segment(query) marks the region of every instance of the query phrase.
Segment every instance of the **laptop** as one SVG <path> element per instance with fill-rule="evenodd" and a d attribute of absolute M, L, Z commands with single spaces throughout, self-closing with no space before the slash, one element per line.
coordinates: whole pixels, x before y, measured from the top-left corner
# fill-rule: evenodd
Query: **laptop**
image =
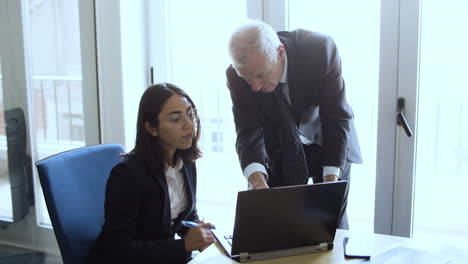
<path fill-rule="evenodd" d="M 274 258 L 321 252 L 333 249 L 333 242 L 338 224 L 338 220 L 346 185 L 346 180 L 337 182 L 281 187 L 266 189 L 242 191 L 238 193 L 235 220 L 232 234 L 223 233 L 219 230 L 212 230 L 219 243 L 223 248 L 225 254 L 238 262 L 246 262 Z"/>

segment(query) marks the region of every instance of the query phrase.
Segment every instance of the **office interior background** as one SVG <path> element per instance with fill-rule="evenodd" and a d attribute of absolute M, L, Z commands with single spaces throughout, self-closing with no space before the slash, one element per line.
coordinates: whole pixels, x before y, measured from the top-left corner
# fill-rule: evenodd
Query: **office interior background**
<path fill-rule="evenodd" d="M 198 0 L 114 0 L 3 0 L 0 4 L 0 242 L 60 255 L 33 163 L 43 158 L 76 147 L 104 143 L 121 143 L 129 152 L 134 144 L 136 119 L 139 97 L 151 82 L 171 81 L 187 91 L 197 105 L 202 124 L 201 147 L 205 156 L 198 161 L 198 207 L 200 216 L 218 225 L 228 224 L 233 221 L 237 191 L 246 189 L 247 183 L 241 172 L 235 148 L 235 134 L 229 93 L 226 85 L 225 70 L 229 63 L 227 40 L 231 29 L 247 18 L 261 19 L 279 30 L 302 28 L 323 33 L 333 37 L 341 54 L 347 97 L 353 109 L 364 160 L 363 164 L 353 166 L 348 214 L 351 230 L 365 234 L 371 232 L 433 240 L 468 249 L 468 212 L 466 208 L 468 181 L 468 88 L 464 77 L 467 71 L 468 51 L 467 19 L 468 2 L 461 0 L 352 0 Z M 30 187 L 34 199 L 23 218 L 15 219 L 10 173 L 5 112 L 15 108 L 23 108 L 26 124 L 27 160 L 31 174 Z M 415 135 L 409 138 L 396 121 L 398 98 L 405 98 L 404 115 Z"/>

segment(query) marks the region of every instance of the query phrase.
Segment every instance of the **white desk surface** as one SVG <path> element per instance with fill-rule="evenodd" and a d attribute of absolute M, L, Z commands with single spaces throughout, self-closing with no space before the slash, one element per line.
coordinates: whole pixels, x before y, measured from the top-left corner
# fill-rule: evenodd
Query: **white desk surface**
<path fill-rule="evenodd" d="M 350 231 L 338 229 L 335 238 L 333 250 L 325 252 L 280 258 L 259 261 L 247 262 L 253 264 L 296 264 L 347 263 L 354 263 L 361 262 L 363 259 L 345 259 L 343 249 L 343 238 L 347 236 L 352 238 L 354 234 Z M 368 241 L 372 256 L 375 256 L 392 248 L 399 247 L 407 247 L 416 249 L 431 250 L 435 248 L 428 248 L 423 241 L 416 242 L 416 241 L 412 239 L 400 237 L 376 234 L 362 235 L 360 233 L 360 237 L 365 237 Z M 227 257 L 223 254 L 222 250 L 218 244 L 216 242 L 193 259 L 189 264 L 197 264 L 201 263 L 206 264 L 228 264 L 239 263 Z"/>

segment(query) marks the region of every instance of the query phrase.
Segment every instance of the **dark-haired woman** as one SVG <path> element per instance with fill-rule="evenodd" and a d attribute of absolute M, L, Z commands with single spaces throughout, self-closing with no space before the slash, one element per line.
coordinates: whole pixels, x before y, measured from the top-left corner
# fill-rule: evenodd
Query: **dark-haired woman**
<path fill-rule="evenodd" d="M 200 124 L 194 103 L 184 91 L 174 85 L 167 83 L 162 83 L 148 87 L 140 101 L 137 124 L 137 131 L 135 148 L 125 156 L 124 160 L 113 168 L 107 182 L 105 202 L 105 222 L 100 235 L 89 257 L 89 263 L 187 263 L 193 250 L 204 250 L 215 240 L 208 228 L 215 227 L 211 224 L 200 221 L 196 209 L 196 172 L 195 161 L 201 154 L 197 144 L 199 138 Z M 180 224 L 182 220 L 196 221 L 201 225 L 189 229 Z M 175 239 L 175 233 L 183 239 Z"/>

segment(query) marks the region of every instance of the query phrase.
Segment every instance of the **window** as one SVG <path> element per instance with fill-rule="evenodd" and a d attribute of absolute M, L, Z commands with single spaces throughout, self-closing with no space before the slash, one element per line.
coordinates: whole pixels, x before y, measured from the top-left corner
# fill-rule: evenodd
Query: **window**
<path fill-rule="evenodd" d="M 348 1 L 335 0 L 323 1 L 296 1 L 289 1 L 289 29 L 301 28 L 322 33 L 331 36 L 335 41 L 342 60 L 342 69 L 346 87 L 347 99 L 353 109 L 355 117 L 355 123 L 363 157 L 363 164 L 353 164 L 351 168 L 351 181 L 349 199 L 347 207 L 350 229 L 372 233 L 373 229 L 376 163 L 377 122 L 379 78 L 380 11 L 380 1 L 370 0 Z"/>
<path fill-rule="evenodd" d="M 0 59 L 0 202 L 0 220 L 4 220 L 9 221 L 13 218 L 12 205 L 11 188 L 9 175 L 8 164 L 7 142 L 4 111 L 3 92 L 3 77 L 2 72 L 1 57 Z"/>
<path fill-rule="evenodd" d="M 97 118 L 88 118 L 92 115 L 97 117 L 97 105 L 92 104 L 97 101 L 96 85 L 88 75 L 83 73 L 95 68 L 95 57 L 87 57 L 90 51 L 81 47 L 81 38 L 88 39 L 87 33 L 93 35 L 93 31 L 86 31 L 85 37 L 81 35 L 80 29 L 84 24 L 80 20 L 90 21 L 89 19 L 81 17 L 80 9 L 85 10 L 91 2 L 87 1 L 70 1 L 43 0 L 39 1 L 26 1 L 25 29 L 27 53 L 30 85 L 27 90 L 31 109 L 31 137 L 33 157 L 36 161 L 57 153 L 71 149 L 97 143 L 95 140 L 99 134 Z M 40 225 L 50 226 L 50 222 L 40 186 L 36 186 L 36 201 L 38 214 L 37 218 Z M 82 71 L 82 62 L 88 63 L 87 70 Z M 90 76 L 95 76 L 97 72 L 92 72 Z M 94 14 L 84 14 L 90 17 Z"/>
<path fill-rule="evenodd" d="M 419 103 L 417 112 L 418 120 L 416 135 L 417 139 L 416 163 L 413 237 L 430 240 L 434 237 L 439 241 L 468 249 L 468 213 L 466 209 L 466 202 L 462 194 L 466 192 L 468 181 L 466 174 L 468 167 L 468 105 L 465 100 L 468 96 L 466 83 L 464 79 L 466 69 L 468 38 L 463 30 L 468 26 L 468 22 L 463 11 L 468 9 L 468 3 L 454 0 L 441 2 L 422 0 L 421 22 L 419 94 L 418 99 Z M 445 37 L 441 38 L 441 31 Z"/>
<path fill-rule="evenodd" d="M 225 71 L 230 63 L 227 46 L 227 41 L 232 28 L 247 17 L 246 3 L 238 1 L 194 1 L 172 0 L 166 2 L 167 6 L 166 18 L 167 24 L 165 28 L 167 39 L 161 41 L 167 41 L 166 63 L 170 69 L 163 69 L 168 73 L 164 76 L 156 76 L 159 80 L 172 82 L 186 91 L 194 101 L 201 119 L 202 125 L 200 145 L 205 157 L 197 161 L 197 169 L 198 181 L 197 185 L 198 209 L 202 216 L 213 222 L 223 222 L 227 219 L 231 220 L 235 205 L 238 190 L 245 189 L 247 184 L 240 167 L 235 149 L 235 141 L 236 137 L 231 108 L 231 100 L 226 83 Z M 163 43 L 154 45 L 161 47 Z M 155 64 L 166 64 L 160 62 Z M 161 72 L 156 69 L 156 73 Z M 161 32 L 155 33 L 161 35 Z"/>

